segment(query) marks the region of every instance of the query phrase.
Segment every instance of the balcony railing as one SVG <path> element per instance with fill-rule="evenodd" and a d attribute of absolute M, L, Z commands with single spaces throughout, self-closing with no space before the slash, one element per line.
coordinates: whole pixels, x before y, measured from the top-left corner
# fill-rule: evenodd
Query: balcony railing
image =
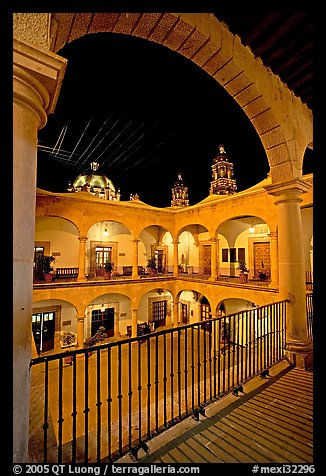
<path fill-rule="evenodd" d="M 137 455 L 138 449 L 146 444 L 147 440 L 190 415 L 197 419 L 205 406 L 230 392 L 237 394 L 241 391 L 243 383 L 256 375 L 261 374 L 284 357 L 286 327 L 286 300 L 264 306 L 187 325 L 155 332 L 144 336 L 111 342 L 92 347 L 36 358 L 31 361 L 32 380 L 31 393 L 30 443 L 29 451 L 34 461 L 42 463 L 74 463 L 111 462 L 130 451 Z"/>
<path fill-rule="evenodd" d="M 313 337 L 313 294 L 312 292 L 306 294 L 306 311 L 307 319 L 308 337 Z"/>
<path fill-rule="evenodd" d="M 306 290 L 309 291 L 313 291 L 313 272 L 311 271 L 306 271 Z"/>

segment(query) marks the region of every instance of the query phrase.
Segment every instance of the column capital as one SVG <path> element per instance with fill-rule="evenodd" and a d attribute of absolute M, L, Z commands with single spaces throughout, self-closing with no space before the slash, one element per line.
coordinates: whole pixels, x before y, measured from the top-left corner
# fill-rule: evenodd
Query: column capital
<path fill-rule="evenodd" d="M 181 243 L 178 241 L 173 241 L 172 243 L 173 245 L 177 245 Z"/>
<path fill-rule="evenodd" d="M 140 239 L 136 238 L 137 239 L 133 239 L 131 240 L 134 245 L 138 244 L 140 241 Z"/>
<path fill-rule="evenodd" d="M 277 239 L 278 237 L 278 232 L 276 231 L 272 232 L 271 232 L 267 235 L 272 239 Z"/>
<path fill-rule="evenodd" d="M 84 242 L 85 243 L 88 238 L 87 236 L 79 236 L 78 239 L 80 242 Z"/>
<path fill-rule="evenodd" d="M 86 316 L 84 315 L 82 316 L 77 316 L 77 321 L 84 321 L 86 318 Z"/>
<path fill-rule="evenodd" d="M 287 182 L 269 185 L 264 187 L 267 193 L 275 197 L 275 205 L 286 202 L 295 201 L 300 203 L 302 200 L 301 195 L 307 192 L 311 187 L 311 185 L 301 179 L 294 179 Z"/>
<path fill-rule="evenodd" d="M 13 43 L 13 69 L 14 91 L 13 98 L 15 102 L 19 102 L 28 107 L 37 115 L 39 121 L 38 128 L 44 127 L 47 121 L 47 114 L 54 112 L 67 64 L 67 60 L 54 53 L 38 47 L 32 43 L 14 38 Z"/>

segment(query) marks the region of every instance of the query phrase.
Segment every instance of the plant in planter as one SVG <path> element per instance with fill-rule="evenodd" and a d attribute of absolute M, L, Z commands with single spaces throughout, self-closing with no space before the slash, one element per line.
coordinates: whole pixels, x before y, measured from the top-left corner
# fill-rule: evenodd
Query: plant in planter
<path fill-rule="evenodd" d="M 60 337 L 61 345 L 62 348 L 68 347 L 69 348 L 72 346 L 76 346 L 77 342 L 77 334 L 72 332 L 62 332 Z M 73 356 L 68 354 L 65 358 L 65 363 L 72 365 L 73 361 Z"/>
<path fill-rule="evenodd" d="M 238 261 L 239 265 L 237 269 L 240 271 L 239 275 L 240 281 L 241 283 L 245 283 L 248 282 L 248 278 L 249 270 L 247 267 L 246 263 L 243 261 Z"/>
<path fill-rule="evenodd" d="M 67 347 L 75 346 L 77 342 L 77 334 L 72 332 L 62 332 L 60 338 L 61 346 L 62 348 Z"/>
<path fill-rule="evenodd" d="M 157 273 L 157 268 L 155 256 L 153 256 L 149 258 L 148 259 L 146 268 L 149 270 L 149 274 L 152 276 L 156 275 Z"/>
<path fill-rule="evenodd" d="M 39 261 L 38 266 L 39 264 L 43 277 L 43 278 L 46 283 L 51 282 L 52 282 L 53 276 L 53 269 L 52 265 L 55 261 L 56 260 L 54 256 L 43 256 Z"/>
<path fill-rule="evenodd" d="M 114 262 L 107 261 L 104 265 L 105 277 L 105 278 L 110 279 L 112 275 L 112 272 L 114 268 Z"/>
<path fill-rule="evenodd" d="M 258 272 L 258 276 L 259 280 L 264 281 L 266 281 L 268 279 L 268 275 L 265 271 L 264 268 L 264 264 L 262 260 L 261 267 L 261 271 Z"/>
<path fill-rule="evenodd" d="M 95 334 L 87 339 L 86 340 L 84 344 L 84 348 L 90 347 L 95 345 L 103 341 L 107 338 L 107 334 L 104 326 L 100 326 L 95 333 Z M 88 354 L 91 355 L 91 352 Z"/>

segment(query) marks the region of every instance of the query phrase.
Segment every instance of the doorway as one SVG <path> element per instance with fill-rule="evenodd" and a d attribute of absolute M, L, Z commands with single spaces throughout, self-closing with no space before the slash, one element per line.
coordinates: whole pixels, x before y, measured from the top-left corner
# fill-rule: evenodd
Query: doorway
<path fill-rule="evenodd" d="M 48 312 L 43 312 L 32 314 L 32 331 L 35 344 L 38 355 L 42 352 L 46 352 L 54 349 L 55 320 L 55 311 L 50 311 Z"/>
<path fill-rule="evenodd" d="M 152 323 L 154 323 L 154 329 L 155 329 L 161 326 L 165 326 L 166 324 L 167 303 L 166 299 L 161 301 L 154 301 L 152 304 Z"/>
<path fill-rule="evenodd" d="M 181 321 L 183 324 L 187 324 L 188 322 L 188 308 L 187 304 L 183 303 L 181 303 Z"/>
<path fill-rule="evenodd" d="M 211 273 L 211 245 L 204 245 L 203 248 L 203 274 L 208 275 L 212 274 Z"/>
<path fill-rule="evenodd" d="M 254 275 L 256 279 L 259 277 L 259 273 L 264 272 L 269 278 L 271 274 L 270 249 L 270 242 L 254 242 Z"/>
<path fill-rule="evenodd" d="M 103 308 L 97 309 L 92 311 L 91 324 L 91 336 L 93 336 L 101 326 L 104 327 L 107 337 L 114 337 L 114 308 Z"/>

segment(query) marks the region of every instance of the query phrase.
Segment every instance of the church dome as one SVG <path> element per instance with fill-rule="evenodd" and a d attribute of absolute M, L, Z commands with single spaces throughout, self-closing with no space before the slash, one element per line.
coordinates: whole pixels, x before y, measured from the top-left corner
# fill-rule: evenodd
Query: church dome
<path fill-rule="evenodd" d="M 105 175 L 89 174 L 79 175 L 72 184 L 75 189 L 78 188 L 87 189 L 87 187 L 94 188 L 98 188 L 103 189 L 108 188 L 115 193 L 116 191 L 115 187 L 112 181 Z"/>
<path fill-rule="evenodd" d="M 112 181 L 105 175 L 96 173 L 98 168 L 99 164 L 95 162 L 91 162 L 91 168 L 92 172 L 88 174 L 80 174 L 75 180 L 72 185 L 70 182 L 68 186 L 68 191 L 73 192 L 79 192 L 83 191 L 88 192 L 101 198 L 104 198 L 110 200 L 120 200 L 120 190 L 116 191 L 116 189 Z"/>

